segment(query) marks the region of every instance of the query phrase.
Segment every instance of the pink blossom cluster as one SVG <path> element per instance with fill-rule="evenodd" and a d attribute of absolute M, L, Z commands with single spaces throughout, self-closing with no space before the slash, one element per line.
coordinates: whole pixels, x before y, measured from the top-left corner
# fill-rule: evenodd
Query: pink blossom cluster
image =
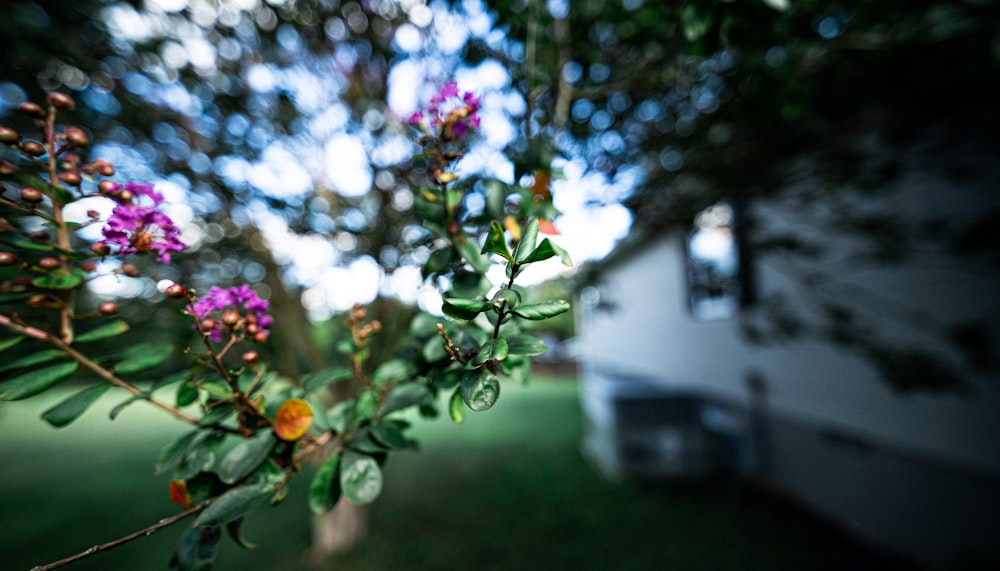
<path fill-rule="evenodd" d="M 132 195 L 131 199 L 116 206 L 103 229 L 104 243 L 118 245 L 120 255 L 154 252 L 158 261 L 169 264 L 171 260 L 171 252 L 180 252 L 189 246 L 180 241 L 180 230 L 170 218 L 158 208 L 163 201 L 163 196 L 159 193 L 155 192 L 152 185 L 132 182 L 127 182 L 123 190 Z"/>
<path fill-rule="evenodd" d="M 202 325 L 202 330 L 214 341 L 221 341 L 225 327 L 231 330 L 241 329 L 256 341 L 265 341 L 269 333 L 268 327 L 273 323 L 273 318 L 268 314 L 269 302 L 260 298 L 247 284 L 226 289 L 215 286 L 211 287 L 205 295 L 194 302 L 193 306 L 188 308 Z M 235 316 L 230 312 L 236 312 Z"/>
<path fill-rule="evenodd" d="M 461 139 L 465 137 L 471 130 L 478 129 L 480 125 L 480 118 L 478 114 L 480 100 L 470 92 L 460 92 L 457 83 L 453 81 L 447 81 L 440 92 L 432 97 L 427 112 L 419 111 L 410 116 L 409 123 L 414 126 L 420 127 L 426 130 L 433 129 L 442 129 L 445 134 Z"/>

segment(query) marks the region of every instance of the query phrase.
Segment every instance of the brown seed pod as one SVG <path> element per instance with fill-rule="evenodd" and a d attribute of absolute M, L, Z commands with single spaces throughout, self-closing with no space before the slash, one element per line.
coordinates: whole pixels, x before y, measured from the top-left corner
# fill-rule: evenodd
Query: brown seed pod
<path fill-rule="evenodd" d="M 242 358 L 244 363 L 249 364 L 255 364 L 259 362 L 259 355 L 257 351 L 250 350 L 243 353 Z"/>
<path fill-rule="evenodd" d="M 46 153 L 46 149 L 42 144 L 35 141 L 24 141 L 20 146 L 22 151 L 29 156 L 38 157 L 43 155 Z"/>
<path fill-rule="evenodd" d="M 89 138 L 83 130 L 74 126 L 68 126 L 65 131 L 66 139 L 70 146 L 75 147 L 84 147 L 90 144 Z"/>
<path fill-rule="evenodd" d="M 17 256 L 13 253 L 4 251 L 5 252 L 0 252 L 0 266 L 9 266 L 17 264 L 18 260 Z"/>
<path fill-rule="evenodd" d="M 75 102 L 69 95 L 59 92 L 50 92 L 47 97 L 48 101 L 54 108 L 65 111 L 72 111 L 75 107 Z"/>
<path fill-rule="evenodd" d="M 9 144 L 14 144 L 18 143 L 22 139 L 19 133 L 13 129 L 6 127 L 0 127 L 0 143 Z"/>
<path fill-rule="evenodd" d="M 96 242 L 90 245 L 90 249 L 93 253 L 99 256 L 106 256 L 111 253 L 111 248 L 104 242 Z"/>
<path fill-rule="evenodd" d="M 117 314 L 119 309 L 117 304 L 114 302 L 103 302 L 98 307 L 98 311 L 101 315 L 108 316 Z"/>
<path fill-rule="evenodd" d="M 82 183 L 82 178 L 78 171 L 67 171 L 59 174 L 58 177 L 61 181 L 71 186 L 78 186 Z"/>
<path fill-rule="evenodd" d="M 130 262 L 122 263 L 121 270 L 126 276 L 133 277 L 137 277 L 141 275 L 139 268 Z"/>
<path fill-rule="evenodd" d="M 40 190 L 29 187 L 25 187 L 20 190 L 20 196 L 22 200 L 28 203 L 35 204 L 40 203 L 43 199 L 44 195 Z"/>
<path fill-rule="evenodd" d="M 39 267 L 46 270 L 51 270 L 59 268 L 61 266 L 61 262 L 57 258 L 51 257 L 45 257 L 40 259 L 38 263 Z"/>
<path fill-rule="evenodd" d="M 178 299 L 186 297 L 187 291 L 185 287 L 179 284 L 175 283 L 166 288 L 165 292 L 167 296 L 171 298 Z"/>
<path fill-rule="evenodd" d="M 30 117 L 40 119 L 45 117 L 45 110 L 38 104 L 31 102 L 25 102 L 20 104 L 19 108 L 21 112 Z"/>

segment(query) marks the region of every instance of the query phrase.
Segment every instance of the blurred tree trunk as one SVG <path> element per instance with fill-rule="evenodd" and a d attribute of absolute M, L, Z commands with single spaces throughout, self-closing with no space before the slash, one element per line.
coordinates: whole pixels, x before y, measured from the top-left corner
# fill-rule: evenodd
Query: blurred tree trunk
<path fill-rule="evenodd" d="M 256 228 L 251 227 L 245 231 L 247 243 L 259 245 L 258 259 L 265 267 L 265 282 L 271 290 L 271 312 L 275 317 L 272 339 L 281 344 L 274 353 L 278 369 L 285 374 L 297 378 L 304 374 L 330 366 L 323 352 L 317 345 L 314 337 L 311 333 L 306 314 L 298 297 L 287 290 L 282 279 L 282 271 L 267 248 L 265 239 Z M 349 548 L 363 540 L 368 532 L 367 506 L 356 506 L 342 498 L 332 510 L 325 514 L 312 517 L 312 545 L 309 551 L 309 558 L 312 564 L 318 565 L 333 553 Z M 356 393 L 357 387 L 347 383 L 339 383 L 331 388 L 326 399 L 329 405 L 350 398 Z M 323 462 L 328 454 L 316 461 Z"/>

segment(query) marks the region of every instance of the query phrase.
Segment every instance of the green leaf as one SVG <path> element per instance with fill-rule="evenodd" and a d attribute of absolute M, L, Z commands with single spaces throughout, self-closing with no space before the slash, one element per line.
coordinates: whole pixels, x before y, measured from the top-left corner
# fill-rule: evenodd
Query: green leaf
<path fill-rule="evenodd" d="M 482 346 L 473 363 L 476 365 L 481 365 L 489 360 L 503 361 L 507 357 L 509 350 L 507 339 L 501 337 L 489 341 Z"/>
<path fill-rule="evenodd" d="M 320 465 L 310 483 L 308 495 L 308 503 L 312 513 L 321 514 L 333 508 L 340 496 L 339 480 L 335 477 L 340 459 L 340 453 L 335 451 Z"/>
<path fill-rule="evenodd" d="M 221 495 L 200 514 L 194 523 L 194 527 L 217 526 L 230 522 L 245 514 L 257 503 L 274 493 L 273 485 L 265 483 L 263 484 L 255 484 L 229 490 Z"/>
<path fill-rule="evenodd" d="M 45 368 L 27 372 L 7 381 L 0 383 L 0 400 L 14 401 L 30 397 L 49 389 L 72 374 L 77 369 L 77 363 L 71 362 L 55 365 Z"/>
<path fill-rule="evenodd" d="M 306 393 L 312 393 L 324 388 L 331 384 L 345 380 L 351 379 L 353 375 L 352 369 L 347 367 L 331 367 L 305 376 L 302 380 L 302 384 Z"/>
<path fill-rule="evenodd" d="M 186 381 L 178 386 L 176 400 L 176 405 L 178 408 L 182 408 L 195 402 L 198 398 L 199 392 L 196 384 L 190 381 Z"/>
<path fill-rule="evenodd" d="M 424 266 L 422 272 L 424 277 L 433 274 L 446 272 L 451 265 L 455 260 L 455 253 L 453 249 L 449 247 L 445 247 L 432 252 Z"/>
<path fill-rule="evenodd" d="M 1 352 L 17 344 L 27 338 L 23 336 L 18 336 L 6 340 L 0 341 L 0 352 Z"/>
<path fill-rule="evenodd" d="M 501 256 L 509 261 L 513 261 L 510 251 L 507 245 L 504 230 L 500 222 L 493 220 L 490 225 L 485 242 L 480 253 L 482 254 L 493 253 Z"/>
<path fill-rule="evenodd" d="M 129 330 L 129 326 L 125 321 L 117 320 L 110 323 L 106 324 L 80 335 L 75 338 L 75 343 L 84 343 L 116 336 Z"/>
<path fill-rule="evenodd" d="M 179 382 L 191 379 L 194 374 L 194 372 L 190 370 L 185 370 L 172 374 L 161 377 L 154 382 L 150 389 L 150 392 L 158 390 Z"/>
<path fill-rule="evenodd" d="M 376 499 L 381 491 L 383 483 L 383 475 L 381 469 L 375 459 L 368 455 L 349 450 L 344 453 L 340 474 L 340 485 L 345 497 L 355 505 L 362 505 L 370 503 Z"/>
<path fill-rule="evenodd" d="M 218 552 L 218 545 L 221 538 L 221 533 L 218 527 L 201 528 L 197 527 L 189 527 L 183 534 L 170 562 L 170 567 L 177 567 L 179 571 L 210 571 Z"/>
<path fill-rule="evenodd" d="M 569 310 L 571 306 L 568 301 L 561 300 L 552 301 L 522 306 L 514 310 L 513 313 L 523 318 L 531 320 L 541 320 L 564 313 Z"/>
<path fill-rule="evenodd" d="M 78 268 L 73 268 L 69 271 L 53 271 L 47 274 L 37 277 L 31 281 L 33 285 L 40 288 L 66 290 L 75 288 L 86 280 L 86 273 Z"/>
<path fill-rule="evenodd" d="M 442 312 L 449 316 L 460 321 L 470 321 L 475 318 L 478 314 L 491 308 L 492 303 L 487 300 L 462 298 L 455 297 L 443 299 Z"/>
<path fill-rule="evenodd" d="M 162 449 L 155 468 L 155 473 L 158 475 L 164 471 L 172 468 L 178 464 L 184 457 L 196 438 L 201 434 L 199 430 L 193 430 L 175 439 Z"/>
<path fill-rule="evenodd" d="M 141 352 L 122 361 L 113 368 L 117 374 L 126 374 L 138 372 L 153 368 L 163 363 L 170 355 L 172 351 L 172 347 L 163 347 L 147 346 L 150 348 Z"/>
<path fill-rule="evenodd" d="M 490 264 L 489 259 L 482 255 L 481 251 L 473 241 L 468 239 L 464 236 L 459 236 L 454 241 L 456 248 L 462 256 L 464 260 L 470 264 L 477 272 L 484 273 L 488 271 Z"/>
<path fill-rule="evenodd" d="M 449 401 L 449 413 L 451 418 L 456 424 L 460 424 L 464 422 L 466 417 L 466 405 L 460 387 L 456 387 L 455 391 L 452 395 Z"/>
<path fill-rule="evenodd" d="M 534 356 L 544 354 L 549 349 L 543 339 L 529 334 L 517 334 L 507 337 L 509 354 L 511 355 Z"/>
<path fill-rule="evenodd" d="M 333 431 L 339 434 L 344 434 L 353 423 L 354 419 L 354 411 L 356 400 L 350 399 L 336 404 L 327 411 L 326 416 L 327 423 Z"/>
<path fill-rule="evenodd" d="M 522 262 L 533 252 L 536 246 L 539 229 L 539 222 L 537 218 L 532 218 L 523 231 L 514 253 L 515 261 Z"/>
<path fill-rule="evenodd" d="M 41 417 L 55 427 L 62 427 L 71 423 L 86 411 L 92 404 L 113 385 L 107 384 L 102 384 L 83 389 L 43 413 Z"/>
<path fill-rule="evenodd" d="M 218 475 L 223 482 L 229 484 L 235 483 L 253 472 L 267 457 L 275 442 L 272 431 L 264 430 L 258 434 L 239 443 L 222 458 L 218 468 Z"/>
<path fill-rule="evenodd" d="M 22 357 L 0 368 L 0 372 L 25 367 L 50 361 L 61 358 L 67 358 L 66 354 L 57 350 L 45 350 Z"/>
<path fill-rule="evenodd" d="M 523 260 L 519 260 L 521 263 L 526 264 L 544 260 L 554 256 L 558 256 L 563 264 L 567 266 L 572 266 L 572 261 L 567 251 L 551 242 L 550 238 L 545 238 L 538 247 L 529 254 Z"/>
<path fill-rule="evenodd" d="M 432 396 L 430 392 L 424 385 L 414 382 L 401 384 L 393 388 L 388 394 L 384 400 L 382 405 L 378 412 L 378 416 L 384 416 L 397 411 L 402 410 L 421 403 L 427 400 Z"/>
<path fill-rule="evenodd" d="M 488 410 L 494 406 L 499 397 L 500 391 L 499 379 L 492 373 L 484 368 L 466 371 L 463 376 L 460 387 L 462 396 L 466 404 L 474 411 Z"/>
<path fill-rule="evenodd" d="M 215 462 L 216 451 L 225 438 L 225 434 L 221 432 L 214 432 L 202 431 L 192 442 L 190 446 L 183 453 L 176 463 L 174 478 L 179 479 L 189 480 L 200 472 L 209 472 Z"/>
<path fill-rule="evenodd" d="M 372 378 L 373 382 L 377 384 L 388 384 L 397 383 L 410 379 L 414 373 L 412 366 L 402 359 L 392 359 L 381 364 L 375 371 Z"/>
<path fill-rule="evenodd" d="M 109 416 L 111 420 L 115 420 L 120 413 L 128 406 L 138 401 L 148 399 L 149 395 L 145 393 L 138 395 L 134 395 L 123 401 L 111 409 Z"/>
<path fill-rule="evenodd" d="M 7 241 L 5 242 L 14 248 L 26 250 L 45 252 L 54 252 L 59 250 L 53 244 L 29 241 L 13 240 L 11 241 Z"/>
<path fill-rule="evenodd" d="M 403 434 L 402 428 L 398 425 L 390 423 L 376 423 L 371 428 L 371 435 L 374 440 L 389 448 L 406 448 L 410 443 Z"/>
<path fill-rule="evenodd" d="M 226 526 L 227 531 L 234 542 L 245 549 L 251 550 L 256 548 L 258 546 L 250 542 L 242 536 L 241 527 L 245 519 L 241 516 L 227 523 Z"/>

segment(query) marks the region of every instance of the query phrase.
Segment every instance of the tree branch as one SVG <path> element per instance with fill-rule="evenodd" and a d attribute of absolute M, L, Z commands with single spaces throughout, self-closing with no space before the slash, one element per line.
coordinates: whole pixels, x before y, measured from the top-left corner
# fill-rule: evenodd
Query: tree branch
<path fill-rule="evenodd" d="M 181 520 L 201 512 L 213 501 L 207 500 L 186 511 L 167 518 L 162 519 L 155 524 L 115 540 L 105 543 L 93 546 L 81 552 L 66 558 L 47 564 L 34 567 L 30 571 L 46 571 L 58 568 L 119 546 L 137 539 L 148 536 L 157 531 Z"/>

